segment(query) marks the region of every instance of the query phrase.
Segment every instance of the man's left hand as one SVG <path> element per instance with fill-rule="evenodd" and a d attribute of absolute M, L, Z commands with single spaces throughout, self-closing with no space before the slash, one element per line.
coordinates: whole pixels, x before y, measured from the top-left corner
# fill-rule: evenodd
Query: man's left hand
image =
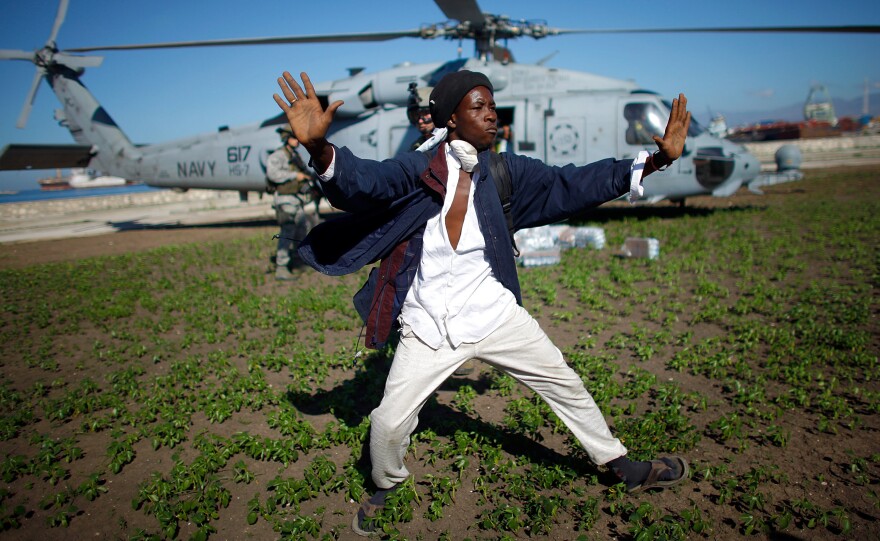
<path fill-rule="evenodd" d="M 668 159 L 668 164 L 656 164 L 661 166 L 667 165 L 680 157 L 683 151 L 691 118 L 691 113 L 686 110 L 687 99 L 683 93 L 680 93 L 678 98 L 673 100 L 671 113 L 667 124 L 663 138 L 656 135 L 652 138 L 657 145 L 661 154 L 660 159 L 664 157 Z"/>

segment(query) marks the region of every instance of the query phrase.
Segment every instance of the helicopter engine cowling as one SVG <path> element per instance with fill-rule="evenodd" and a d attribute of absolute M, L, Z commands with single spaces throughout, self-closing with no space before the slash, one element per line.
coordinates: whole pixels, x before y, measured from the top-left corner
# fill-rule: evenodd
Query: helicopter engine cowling
<path fill-rule="evenodd" d="M 341 118 L 356 117 L 366 112 L 389 106 L 405 107 L 409 96 L 409 83 L 414 82 L 419 86 L 428 86 L 427 82 L 438 68 L 442 67 L 443 63 L 412 64 L 407 62 L 400 64 L 389 70 L 373 73 L 358 72 L 352 76 L 315 86 L 316 92 L 319 96 L 324 96 L 328 104 L 340 100 L 345 103 L 337 110 L 336 117 Z"/>

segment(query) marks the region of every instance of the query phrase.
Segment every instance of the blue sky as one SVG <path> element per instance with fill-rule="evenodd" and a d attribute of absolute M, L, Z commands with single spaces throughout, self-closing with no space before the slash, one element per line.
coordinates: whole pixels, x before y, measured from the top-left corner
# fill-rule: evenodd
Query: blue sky
<path fill-rule="evenodd" d="M 683 90 L 697 119 L 707 120 L 709 114 L 768 110 L 804 101 L 812 84 L 823 83 L 835 99 L 861 97 L 866 78 L 874 92 L 880 90 L 880 35 L 808 34 L 804 35 L 762 34 L 698 34 L 588 35 L 524 39 L 508 43 L 519 63 L 530 63 L 556 53 L 547 65 L 634 80 L 641 86 L 671 97 Z M 89 69 L 82 80 L 135 143 L 152 143 L 261 120 L 279 112 L 271 96 L 277 89 L 275 80 L 282 70 L 307 71 L 316 82 L 344 77 L 348 67 L 361 66 L 373 72 L 404 61 L 429 62 L 456 58 L 458 42 L 403 39 L 377 43 L 258 46 L 98 53 L 105 57 L 102 67 Z M 72 0 L 57 40 L 60 48 L 169 41 L 402 30 L 446 19 L 432 0 L 285 2 L 215 0 L 209 3 L 162 0 L 135 3 L 104 0 Z M 673 4 L 621 0 L 613 2 L 480 0 L 481 10 L 520 19 L 541 19 L 558 28 L 625 28 L 720 26 L 768 26 L 880 24 L 880 3 L 875 0 L 852 1 L 778 0 L 719 2 L 682 0 Z M 31 64 L 19 61 L 0 61 L 0 146 L 12 143 L 72 143 L 72 137 L 52 119 L 59 104 L 47 85 L 41 86 L 26 130 L 14 126 L 35 70 Z M 55 0 L 1 1 L 0 48 L 34 50 L 44 45 L 58 9 Z M 23 173 L 1 173 L 0 190 L 21 181 Z M 473 49 L 465 42 L 464 55 Z"/>

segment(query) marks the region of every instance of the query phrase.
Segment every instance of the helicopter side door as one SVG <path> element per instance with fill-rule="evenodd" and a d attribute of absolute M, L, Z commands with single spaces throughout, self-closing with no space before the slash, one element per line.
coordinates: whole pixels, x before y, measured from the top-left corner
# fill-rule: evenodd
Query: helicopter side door
<path fill-rule="evenodd" d="M 540 116 L 540 104 L 526 100 L 500 101 L 496 109 L 497 114 L 498 134 L 494 148 L 496 152 L 514 152 L 518 154 L 536 158 L 540 157 L 540 147 L 544 144 L 540 129 L 540 124 L 536 121 Z"/>
<path fill-rule="evenodd" d="M 587 158 L 586 141 L 587 120 L 584 115 L 578 114 L 578 110 L 570 100 L 565 98 L 549 99 L 543 115 L 544 149 L 544 162 L 549 165 L 563 166 L 571 163 L 584 164 Z"/>
<path fill-rule="evenodd" d="M 615 111 L 616 104 L 615 97 L 602 94 L 582 93 L 548 99 L 541 115 L 543 135 L 543 152 L 539 155 L 547 164 L 563 166 L 571 163 L 581 165 L 617 155 Z"/>

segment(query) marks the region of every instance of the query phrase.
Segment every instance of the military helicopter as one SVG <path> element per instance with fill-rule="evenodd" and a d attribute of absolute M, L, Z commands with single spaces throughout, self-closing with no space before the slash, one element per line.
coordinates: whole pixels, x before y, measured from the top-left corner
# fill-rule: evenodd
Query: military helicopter
<path fill-rule="evenodd" d="M 346 102 L 338 111 L 329 137 L 336 145 L 347 146 L 360 156 L 383 160 L 405 150 L 417 134 L 405 115 L 410 83 L 431 87 L 446 73 L 464 68 L 484 72 L 493 82 L 500 124 L 512 126 L 514 151 L 557 165 L 580 164 L 611 156 L 625 159 L 655 147 L 649 135 L 662 132 L 671 105 L 660 95 L 642 89 L 633 82 L 536 64 L 517 64 L 502 43 L 521 37 L 540 38 L 557 35 L 598 32 L 594 30 L 567 30 L 482 12 L 475 0 L 434 0 L 448 21 L 403 31 L 87 47 L 59 50 L 54 42 L 67 13 L 68 0 L 61 0 L 46 46 L 36 51 L 0 50 L 0 59 L 23 60 L 36 64 L 36 75 L 17 124 L 25 126 L 38 85 L 45 78 L 63 106 L 55 118 L 72 133 L 76 145 L 7 145 L 0 154 L 0 170 L 87 167 L 157 187 L 183 189 L 198 188 L 266 192 L 264 157 L 279 144 L 275 130 L 286 122 L 281 114 L 252 126 L 233 128 L 154 145 L 135 146 L 79 80 L 85 69 L 101 65 L 102 57 L 79 55 L 99 51 L 293 43 L 374 42 L 404 38 L 470 40 L 474 43 L 475 56 L 443 62 L 404 64 L 374 73 L 353 70 L 349 77 L 314 85 L 322 100 Z M 693 121 L 685 155 L 646 187 L 644 201 L 677 200 L 700 194 L 727 196 L 759 177 L 759 162 L 742 147 L 713 136 Z M 808 32 L 880 32 L 880 27 L 785 27 L 777 28 L 691 28 L 682 31 L 746 32 L 751 31 Z M 647 32 L 669 32 L 675 29 L 654 29 Z"/>

